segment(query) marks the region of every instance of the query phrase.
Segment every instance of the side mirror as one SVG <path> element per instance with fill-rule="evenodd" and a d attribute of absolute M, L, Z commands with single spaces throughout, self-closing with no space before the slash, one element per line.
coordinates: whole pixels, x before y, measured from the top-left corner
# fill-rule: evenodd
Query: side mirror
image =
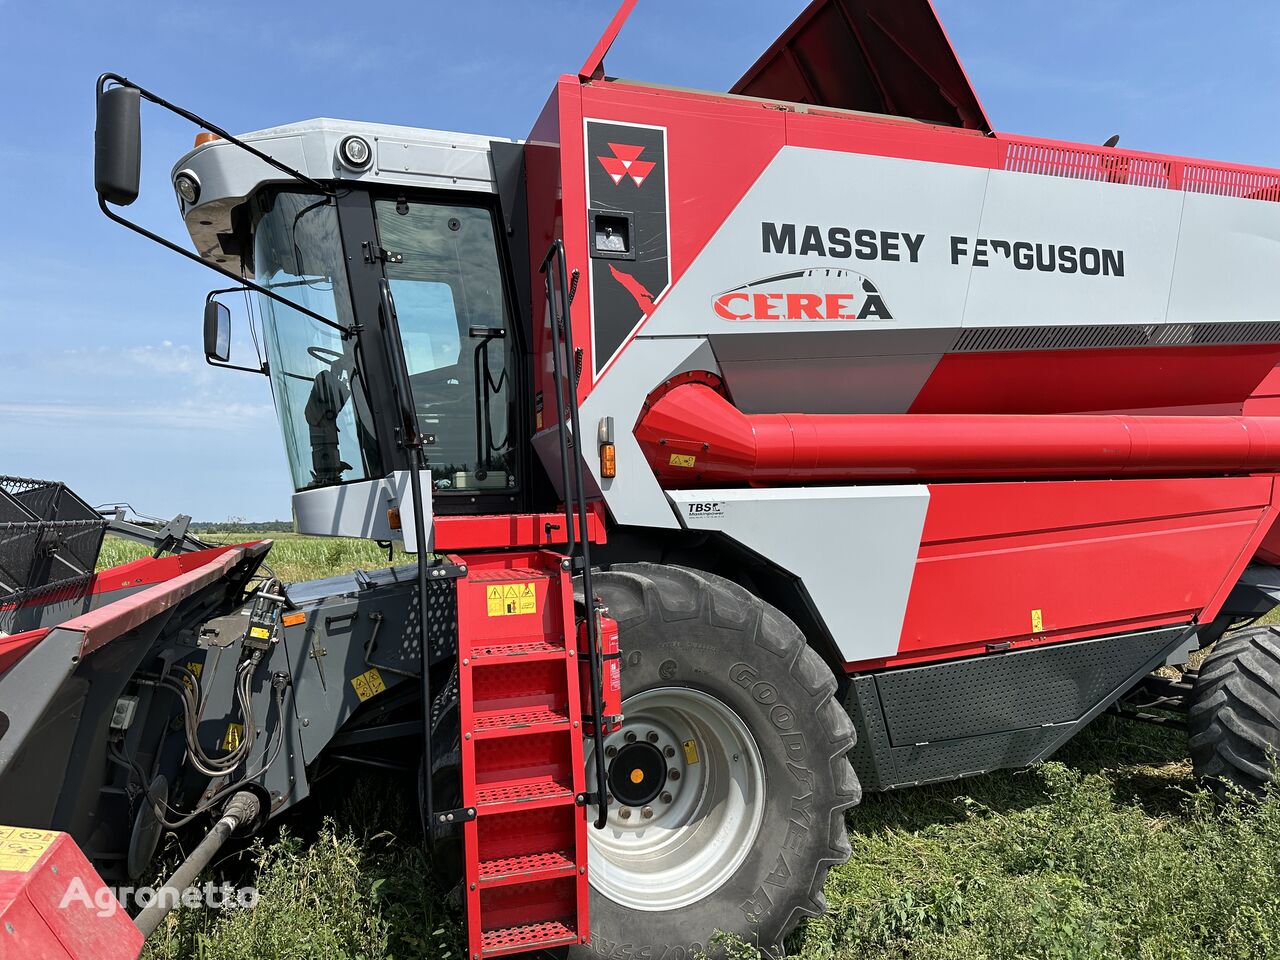
<path fill-rule="evenodd" d="M 231 349 L 231 312 L 229 308 L 211 296 L 206 302 L 204 312 L 204 348 L 207 361 L 225 364 L 229 362 Z"/>
<path fill-rule="evenodd" d="M 141 142 L 140 119 L 140 90 L 136 87 L 119 85 L 100 91 L 97 100 L 97 114 L 95 130 L 95 190 L 103 201 L 127 207 L 139 196 Z"/>

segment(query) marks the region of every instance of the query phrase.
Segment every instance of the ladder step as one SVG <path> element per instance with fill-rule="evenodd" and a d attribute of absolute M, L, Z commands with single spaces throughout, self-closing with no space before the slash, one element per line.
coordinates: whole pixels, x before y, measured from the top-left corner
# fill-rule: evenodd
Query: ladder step
<path fill-rule="evenodd" d="M 482 955 L 488 957 L 519 953 L 575 943 L 580 939 L 574 929 L 560 921 L 547 921 L 486 931 L 482 935 Z"/>
<path fill-rule="evenodd" d="M 575 802 L 576 796 L 571 786 L 553 780 L 541 779 L 509 782 L 479 788 L 476 794 L 478 815 L 503 813 Z"/>
<path fill-rule="evenodd" d="M 479 881 L 482 886 L 495 886 L 571 875 L 578 869 L 570 851 L 558 851 L 484 861 L 479 864 Z"/>
<path fill-rule="evenodd" d="M 474 719 L 474 735 L 476 739 L 486 739 L 513 736 L 529 733 L 548 732 L 569 727 L 570 721 L 567 709 L 556 709 L 544 706 L 527 708 L 508 712 L 493 712 L 477 714 Z"/>
<path fill-rule="evenodd" d="M 550 643 L 543 640 L 531 640 L 526 642 L 488 645 L 474 645 L 468 655 L 475 666 L 497 662 L 507 662 L 513 659 L 521 659 L 527 661 L 565 659 L 567 652 L 564 646 Z"/>

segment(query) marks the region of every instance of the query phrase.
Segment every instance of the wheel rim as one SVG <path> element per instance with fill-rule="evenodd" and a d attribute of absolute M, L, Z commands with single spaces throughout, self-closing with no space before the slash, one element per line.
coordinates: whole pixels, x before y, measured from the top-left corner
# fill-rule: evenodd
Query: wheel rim
<path fill-rule="evenodd" d="M 598 892 L 631 909 L 658 912 L 684 907 L 711 894 L 732 877 L 754 845 L 763 819 L 765 774 L 759 750 L 743 720 L 724 703 L 700 691 L 681 687 L 660 687 L 638 693 L 624 700 L 624 726 L 605 738 L 606 763 L 612 783 L 635 783 L 633 797 L 653 796 L 651 802 L 632 808 L 613 798 L 604 830 L 589 829 L 589 880 Z M 660 769 L 664 782 L 656 792 L 646 788 L 645 778 L 654 774 L 653 747 L 666 765 Z M 594 778 L 595 752 L 588 740 L 588 771 Z"/>

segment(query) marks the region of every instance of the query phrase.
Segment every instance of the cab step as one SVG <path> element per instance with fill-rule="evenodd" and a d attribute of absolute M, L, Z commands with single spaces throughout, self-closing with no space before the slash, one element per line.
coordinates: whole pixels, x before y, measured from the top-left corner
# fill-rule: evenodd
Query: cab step
<path fill-rule="evenodd" d="M 559 921 L 548 921 L 503 928 L 485 932 L 482 938 L 481 957 L 493 957 L 515 954 L 583 942 L 583 937 L 571 926 Z"/>
<path fill-rule="evenodd" d="M 589 941 L 583 731 L 572 576 L 558 553 L 543 552 L 467 557 L 467 576 L 459 582 L 459 704 L 462 735 L 462 806 L 476 810 L 475 818 L 463 824 L 469 960 L 475 960 L 567 946 Z"/>

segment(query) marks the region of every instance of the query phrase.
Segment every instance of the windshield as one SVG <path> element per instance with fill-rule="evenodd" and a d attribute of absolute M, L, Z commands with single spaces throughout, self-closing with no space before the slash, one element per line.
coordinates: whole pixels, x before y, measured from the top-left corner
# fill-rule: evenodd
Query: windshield
<path fill-rule="evenodd" d="M 514 343 L 499 262 L 492 214 L 483 208 L 460 205 L 408 202 L 402 199 L 375 202 L 380 243 L 389 253 L 384 269 L 393 294 L 420 432 L 428 437 L 426 450 L 435 490 L 508 490 L 517 486 L 510 424 L 515 423 L 512 352 Z"/>
<path fill-rule="evenodd" d="M 258 295 L 273 391 L 295 489 L 303 489 L 382 476 L 366 393 L 355 362 L 356 341 L 290 307 Z M 318 314 L 346 327 L 352 324 L 352 307 L 343 260 L 336 207 L 325 197 L 303 193 L 279 192 L 254 199 L 254 270 L 256 282 Z"/>

